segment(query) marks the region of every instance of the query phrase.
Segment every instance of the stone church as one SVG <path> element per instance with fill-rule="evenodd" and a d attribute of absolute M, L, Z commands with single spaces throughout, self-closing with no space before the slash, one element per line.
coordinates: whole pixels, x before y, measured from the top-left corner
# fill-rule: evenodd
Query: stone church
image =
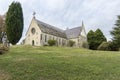
<path fill-rule="evenodd" d="M 85 27 L 82 21 L 82 26 L 80 26 L 70 29 L 63 30 L 48 24 L 38 20 L 38 19 L 35 18 L 35 15 L 34 15 L 30 24 L 28 30 L 26 34 L 26 39 L 25 37 L 24 44 L 26 45 L 41 46 L 48 45 L 48 40 L 56 40 L 57 43 L 55 44 L 58 46 L 68 46 L 69 39 L 70 40 L 71 40 L 75 42 L 74 47 L 82 47 L 83 43 L 86 42 L 87 42 L 86 31 L 85 32 Z"/>

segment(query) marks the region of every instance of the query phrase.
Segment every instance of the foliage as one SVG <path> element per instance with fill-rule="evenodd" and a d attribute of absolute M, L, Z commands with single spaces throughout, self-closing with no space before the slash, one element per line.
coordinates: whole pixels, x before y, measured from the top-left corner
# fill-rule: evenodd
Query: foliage
<path fill-rule="evenodd" d="M 107 41 L 105 37 L 100 29 L 97 29 L 95 32 L 95 39 L 96 41 L 95 42 L 96 46 L 95 44 L 96 48 L 97 49 L 100 44 L 105 41 Z"/>
<path fill-rule="evenodd" d="M 95 50 L 97 50 L 98 46 L 104 41 L 107 41 L 105 37 L 100 29 L 97 29 L 94 33 L 92 30 L 88 32 L 87 37 L 88 42 L 89 44 L 89 48 Z"/>
<path fill-rule="evenodd" d="M 2 29 L 3 25 L 2 27 L 3 23 L 3 20 L 1 16 L 0 17 L 0 43 L 2 43 L 2 36 L 1 38 L 2 34 Z"/>
<path fill-rule="evenodd" d="M 0 55 L 5 53 L 10 49 L 8 47 L 1 45 L 0 46 Z"/>
<path fill-rule="evenodd" d="M 49 46 L 53 46 L 56 45 L 56 40 L 48 40 L 48 42 Z"/>
<path fill-rule="evenodd" d="M 87 42 L 83 42 L 82 46 L 83 48 L 87 48 L 88 50 L 89 46 Z"/>
<path fill-rule="evenodd" d="M 116 42 L 115 44 L 112 40 L 112 42 L 110 42 L 110 45 L 111 51 L 118 51 L 120 49 L 116 46 Z"/>
<path fill-rule="evenodd" d="M 45 47 L 27 46 L 13 46 L 8 53 L 9 54 L 1 55 L 0 58 L 0 79 L 3 80 L 120 80 L 120 64 L 118 64 L 120 61 L 120 52 L 100 51 L 95 51 L 77 48 L 63 47 Z M 1 79 L 1 77 L 4 73 L 5 79 Z"/>
<path fill-rule="evenodd" d="M 116 20 L 116 24 L 114 25 L 116 25 L 111 32 L 110 32 L 113 38 L 112 39 L 112 46 L 113 46 L 115 50 L 119 50 L 120 46 L 120 16 L 118 16 L 118 20 Z"/>
<path fill-rule="evenodd" d="M 6 26 L 6 31 L 9 42 L 13 44 L 14 45 L 19 41 L 22 35 L 23 29 L 23 14 L 21 4 L 18 2 L 12 2 L 12 3 L 9 7 L 6 17 L 6 22 L 5 20 Z"/>
<path fill-rule="evenodd" d="M 2 16 L 0 16 L 0 43 L 2 43 L 2 36 L 3 38 L 2 33 L 4 30 L 5 32 L 5 26 L 4 19 L 2 19 L 6 16 L 4 15 Z"/>
<path fill-rule="evenodd" d="M 69 43 L 68 43 L 70 47 L 73 47 L 75 43 L 75 42 L 71 40 L 69 40 Z"/>
<path fill-rule="evenodd" d="M 95 45 L 94 47 L 95 43 L 94 44 L 95 37 L 94 32 L 91 30 L 90 30 L 87 35 L 88 45 L 89 43 L 89 49 L 95 49 Z"/>
<path fill-rule="evenodd" d="M 109 51 L 111 50 L 110 44 L 112 43 L 110 42 L 103 42 L 98 46 L 98 50 Z"/>

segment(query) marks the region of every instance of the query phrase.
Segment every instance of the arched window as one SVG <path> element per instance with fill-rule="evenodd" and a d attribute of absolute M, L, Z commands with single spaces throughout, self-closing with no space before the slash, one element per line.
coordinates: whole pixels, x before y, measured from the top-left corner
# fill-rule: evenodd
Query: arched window
<path fill-rule="evenodd" d="M 42 39 L 42 33 L 41 35 L 41 41 Z"/>
<path fill-rule="evenodd" d="M 61 39 L 59 39 L 59 45 L 61 45 Z"/>
<path fill-rule="evenodd" d="M 47 35 L 45 35 L 45 42 L 47 42 Z"/>

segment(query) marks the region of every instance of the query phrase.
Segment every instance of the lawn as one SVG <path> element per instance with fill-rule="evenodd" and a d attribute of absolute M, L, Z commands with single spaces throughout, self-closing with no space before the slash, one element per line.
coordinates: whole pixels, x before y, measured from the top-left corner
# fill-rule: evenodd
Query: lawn
<path fill-rule="evenodd" d="M 120 52 L 94 51 L 83 49 L 75 48 L 57 47 L 40 47 L 22 46 L 13 46 L 9 51 L 9 52 L 3 55 L 0 55 L 0 80 L 120 80 Z"/>

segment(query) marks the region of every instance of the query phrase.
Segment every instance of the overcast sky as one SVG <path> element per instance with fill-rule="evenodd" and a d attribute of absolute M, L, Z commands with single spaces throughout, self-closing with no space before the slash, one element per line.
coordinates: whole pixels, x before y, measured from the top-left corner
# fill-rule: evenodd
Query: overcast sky
<path fill-rule="evenodd" d="M 79 26 L 81 26 L 82 22 L 83 21 L 87 32 L 92 29 L 93 30 L 97 30 L 95 29 L 100 28 L 103 32 L 105 36 L 106 36 L 109 41 L 111 37 L 109 31 L 113 30 L 112 29 L 113 26 L 114 28 L 115 20 L 117 19 L 117 15 L 120 15 L 120 0 L 0 0 L 0 14 L 2 14 L 6 13 L 8 9 L 10 4 L 14 1 L 19 1 L 21 4 L 23 9 L 24 19 L 24 29 L 23 36 L 22 40 L 25 36 L 25 34 L 28 28 L 30 23 L 33 16 L 34 15 L 32 15 L 35 10 L 36 14 L 36 17 L 37 19 L 52 25 L 62 29 L 71 28 Z"/>

